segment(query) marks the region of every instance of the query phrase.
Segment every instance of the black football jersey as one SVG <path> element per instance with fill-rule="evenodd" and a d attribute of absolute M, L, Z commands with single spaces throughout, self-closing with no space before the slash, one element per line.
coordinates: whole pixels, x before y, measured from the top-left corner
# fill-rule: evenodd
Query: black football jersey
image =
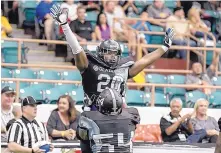
<path fill-rule="evenodd" d="M 81 73 L 82 77 L 82 83 L 85 94 L 86 99 L 90 98 L 91 103 L 94 103 L 99 95 L 104 89 L 108 88 L 112 88 L 118 91 L 119 91 L 123 97 L 125 94 L 125 88 L 127 80 L 129 76 L 128 75 L 129 68 L 134 64 L 134 61 L 130 58 L 123 58 L 119 60 L 118 65 L 116 68 L 111 68 L 108 66 L 102 61 L 94 55 L 91 53 L 87 53 L 88 63 L 89 61 L 88 68 L 86 69 Z"/>

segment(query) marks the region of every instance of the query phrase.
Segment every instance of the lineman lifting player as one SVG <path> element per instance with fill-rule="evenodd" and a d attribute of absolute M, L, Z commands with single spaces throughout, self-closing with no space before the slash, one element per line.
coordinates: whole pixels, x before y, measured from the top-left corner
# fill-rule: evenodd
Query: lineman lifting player
<path fill-rule="evenodd" d="M 82 76 L 82 83 L 85 94 L 85 98 L 84 102 L 85 106 L 90 107 L 91 110 L 96 110 L 95 103 L 97 98 L 102 91 L 107 88 L 112 88 L 116 90 L 124 97 L 125 95 L 125 88 L 127 79 L 135 76 L 139 73 L 145 68 L 163 55 L 171 46 L 174 33 L 173 29 L 168 29 L 165 35 L 163 45 L 151 53 L 146 55 L 139 60 L 135 62 L 130 57 L 122 58 L 121 55 L 121 48 L 119 44 L 115 41 L 110 39 L 102 41 L 98 47 L 97 45 L 97 51 L 95 55 L 89 52 L 85 52 L 78 42 L 76 37 L 71 30 L 67 22 L 68 16 L 68 9 L 62 10 L 58 4 L 54 4 L 51 9 L 51 14 L 54 19 L 60 24 L 64 32 L 67 41 L 71 48 L 74 55 L 75 63 Z"/>

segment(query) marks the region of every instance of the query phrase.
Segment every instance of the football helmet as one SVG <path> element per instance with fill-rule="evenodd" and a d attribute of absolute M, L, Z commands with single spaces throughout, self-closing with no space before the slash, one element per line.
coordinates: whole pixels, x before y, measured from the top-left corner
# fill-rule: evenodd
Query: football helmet
<path fill-rule="evenodd" d="M 105 40 L 101 42 L 99 46 L 97 46 L 97 56 L 106 64 L 111 67 L 116 67 L 120 58 L 121 54 L 122 53 L 121 48 L 119 43 L 111 39 L 107 39 L 109 40 Z M 106 56 L 109 55 L 108 57 Z"/>
<path fill-rule="evenodd" d="M 97 99 L 96 104 L 99 112 L 103 113 L 101 114 L 111 115 L 115 115 L 120 114 L 122 110 L 123 100 L 122 95 L 121 97 L 120 93 L 113 89 L 109 88 L 107 89 L 105 89 L 102 91 Z"/>

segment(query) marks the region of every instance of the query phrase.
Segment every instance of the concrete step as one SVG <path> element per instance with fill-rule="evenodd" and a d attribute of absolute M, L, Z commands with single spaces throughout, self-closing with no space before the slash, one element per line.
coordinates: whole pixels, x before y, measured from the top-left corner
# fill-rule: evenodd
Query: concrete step
<path fill-rule="evenodd" d="M 32 45 L 31 43 L 25 43 L 25 46 L 27 46 L 30 50 L 45 51 L 49 50 L 47 49 L 47 46 L 40 46 L 40 45 L 38 45 L 38 43 L 33 43 Z M 27 45 L 26 45 L 27 44 Z"/>
<path fill-rule="evenodd" d="M 39 65 L 37 64 L 43 65 L 41 64 L 46 65 L 61 65 L 72 66 L 72 63 L 68 62 L 42 62 L 32 61 L 27 62 L 30 64 L 34 64 Z"/>
<path fill-rule="evenodd" d="M 40 55 L 45 56 L 54 56 L 55 58 L 55 52 L 51 51 L 37 50 L 29 50 L 28 54 L 30 55 L 37 56 L 42 56 Z"/>
<path fill-rule="evenodd" d="M 27 57 L 28 63 L 29 61 L 44 62 L 63 62 L 66 60 L 62 57 L 57 57 L 53 56 L 50 54 L 30 54 L 28 53 L 26 57 Z"/>

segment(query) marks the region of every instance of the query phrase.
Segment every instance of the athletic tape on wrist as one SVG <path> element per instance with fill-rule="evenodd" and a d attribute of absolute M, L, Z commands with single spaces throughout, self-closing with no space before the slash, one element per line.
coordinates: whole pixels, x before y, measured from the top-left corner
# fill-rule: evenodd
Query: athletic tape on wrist
<path fill-rule="evenodd" d="M 166 52 L 167 52 L 169 48 L 165 46 L 161 46 L 165 53 Z"/>

